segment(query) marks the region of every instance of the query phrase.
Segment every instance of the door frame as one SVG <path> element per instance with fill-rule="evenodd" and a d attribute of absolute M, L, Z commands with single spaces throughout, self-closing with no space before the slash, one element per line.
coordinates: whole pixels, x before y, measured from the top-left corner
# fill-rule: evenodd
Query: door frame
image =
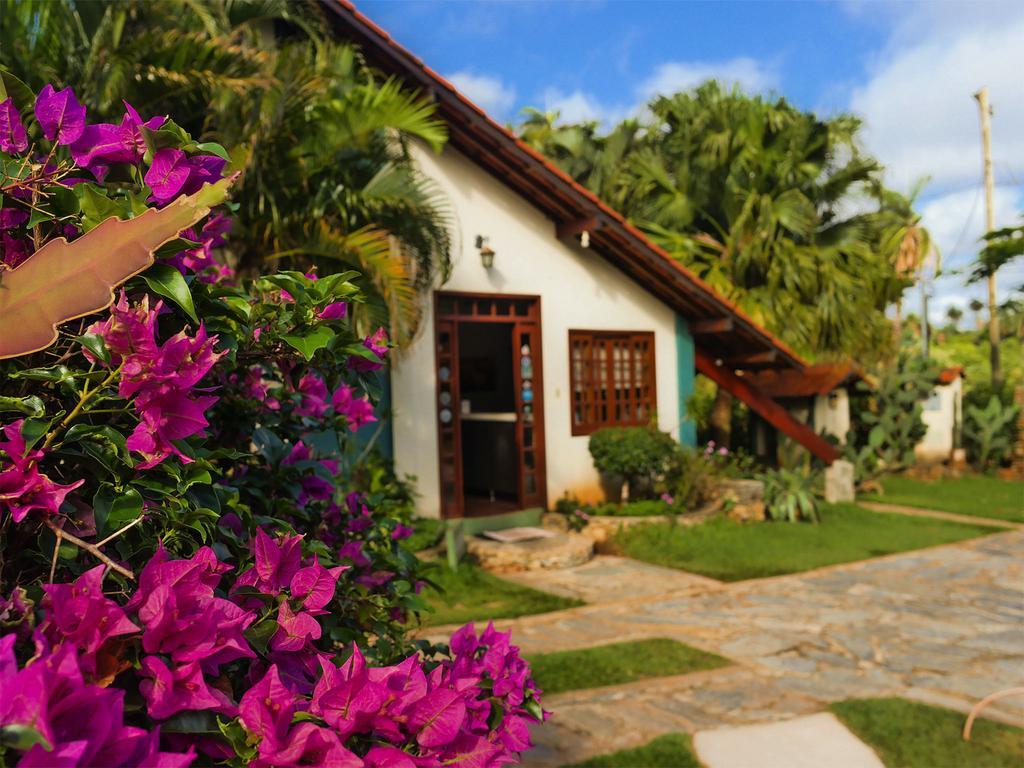
<path fill-rule="evenodd" d="M 532 423 L 536 490 L 534 503 L 524 504 L 524 477 L 523 456 L 524 426 L 521 385 L 516 392 L 516 454 L 519 465 L 517 483 L 521 508 L 540 506 L 547 509 L 546 453 L 541 305 L 541 296 L 534 295 L 437 290 L 433 295 L 435 363 L 434 368 L 434 402 L 437 433 L 440 509 L 442 519 L 465 517 L 465 502 L 461 438 L 461 398 L 459 392 L 459 373 L 458 327 L 460 323 L 502 323 L 512 325 L 514 362 L 514 386 L 520 385 L 519 340 L 515 338 L 516 329 L 524 327 L 534 329 L 531 353 L 533 378 Z M 449 474 L 456 484 L 454 495 L 446 494 L 445 438 L 446 430 L 452 442 L 449 451 L 455 466 L 449 468 Z M 440 373 L 443 359 L 450 365 L 448 382 L 443 382 Z M 451 335 L 447 352 L 442 351 L 441 337 L 443 330 Z M 442 392 L 451 393 L 450 401 L 447 406 L 441 403 Z M 441 415 L 446 406 L 452 415 L 447 423 L 442 420 Z M 509 311 L 501 313 L 503 307 Z"/>

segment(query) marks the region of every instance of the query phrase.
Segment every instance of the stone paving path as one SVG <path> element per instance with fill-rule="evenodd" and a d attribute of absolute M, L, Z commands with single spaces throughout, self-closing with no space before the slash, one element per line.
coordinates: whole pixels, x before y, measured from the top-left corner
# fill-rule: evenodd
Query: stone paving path
<path fill-rule="evenodd" d="M 986 525 L 999 528 L 1024 529 L 1024 523 L 994 518 L 989 518 L 921 508 L 903 505 L 878 502 L 858 501 L 858 505 L 873 511 L 899 514 L 920 517 L 928 517 L 973 525 Z"/>
<path fill-rule="evenodd" d="M 613 580 L 635 585 L 631 598 L 622 584 L 607 593 L 611 600 L 566 611 L 495 623 L 514 630 L 514 638 L 526 655 L 649 637 L 670 637 L 732 659 L 735 665 L 719 670 L 547 697 L 544 704 L 557 715 L 535 734 L 539 747 L 527 756 L 526 766 L 554 766 L 643 743 L 660 734 L 777 721 L 822 711 L 828 702 L 851 697 L 899 695 L 966 711 L 979 697 L 1024 682 L 1024 531 L 1011 531 L 969 541 L 805 573 L 732 584 L 701 580 L 618 558 L 601 558 L 572 572 L 542 572 L 529 576 L 530 585 L 585 594 L 582 579 Z M 1024 700 L 1007 698 L 988 710 L 987 715 L 1009 722 L 1024 722 Z M 660 575 L 670 595 L 651 592 Z"/>

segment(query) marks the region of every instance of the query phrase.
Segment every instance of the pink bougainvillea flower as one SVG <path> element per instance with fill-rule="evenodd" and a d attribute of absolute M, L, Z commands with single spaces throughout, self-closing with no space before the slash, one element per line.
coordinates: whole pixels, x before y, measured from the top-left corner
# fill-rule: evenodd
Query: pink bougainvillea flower
<path fill-rule="evenodd" d="M 277 665 L 272 665 L 260 681 L 243 694 L 239 702 L 239 716 L 245 729 L 261 740 L 261 751 L 272 752 L 281 747 L 285 741 L 295 708 L 296 696 L 282 683 Z"/>
<path fill-rule="evenodd" d="M 391 534 L 391 538 L 396 541 L 400 541 L 411 537 L 414 533 L 414 529 L 401 523 L 397 523 Z"/>
<path fill-rule="evenodd" d="M 110 318 L 92 324 L 87 329 L 87 333 L 103 336 L 105 344 L 111 355 L 111 364 L 117 366 L 126 361 L 125 370 L 121 372 L 126 376 L 141 373 L 143 362 L 154 357 L 157 353 L 156 330 L 157 317 L 163 305 L 161 300 L 151 311 L 149 304 L 149 295 L 145 295 L 140 303 L 133 306 L 129 305 L 126 293 L 122 290 L 116 303 L 110 307 Z M 137 358 L 130 367 L 126 359 L 133 356 Z M 90 354 L 86 352 L 87 357 L 94 361 Z"/>
<path fill-rule="evenodd" d="M 332 394 L 331 403 L 336 414 L 345 418 L 351 431 L 356 431 L 365 424 L 377 421 L 373 411 L 373 406 L 366 396 L 360 397 L 355 397 L 355 390 L 347 385 L 342 385 Z"/>
<path fill-rule="evenodd" d="M 368 372 L 378 370 L 383 367 L 383 361 L 388 351 L 388 335 L 384 328 L 380 327 L 375 333 L 364 339 L 364 347 L 372 352 L 378 359 L 376 361 L 362 356 L 354 355 L 349 358 L 350 367 L 360 372 Z"/>
<path fill-rule="evenodd" d="M 310 647 L 311 642 L 320 639 L 322 631 L 320 625 L 312 615 L 304 611 L 294 612 L 285 601 L 279 605 L 277 618 L 278 630 L 271 639 L 269 646 L 273 651 L 286 651 L 291 652 L 300 651 Z"/>
<path fill-rule="evenodd" d="M 0 103 L 0 151 L 9 153 L 16 152 L 24 152 L 28 147 L 27 133 L 21 119 L 20 113 L 10 97 Z"/>
<path fill-rule="evenodd" d="M 329 304 L 323 308 L 317 311 L 316 316 L 322 320 L 335 320 L 344 318 L 347 313 L 347 303 L 343 301 L 337 301 Z"/>
<path fill-rule="evenodd" d="M 141 130 L 143 126 L 150 130 L 157 130 L 165 121 L 164 117 L 159 116 L 143 122 L 137 111 L 128 102 L 123 102 L 127 111 L 119 124 L 98 124 L 86 126 L 80 136 L 70 147 L 72 157 L 79 166 L 89 168 L 98 179 L 102 178 L 111 163 L 125 163 L 134 164 L 141 160 L 147 149 Z"/>
<path fill-rule="evenodd" d="M 221 691 L 208 685 L 199 664 L 195 662 L 181 665 L 171 669 L 158 656 L 146 656 L 141 663 L 141 675 L 143 679 L 138 688 L 146 701 L 149 716 L 156 719 L 165 719 L 185 710 L 214 710 L 230 716 L 234 715 L 235 707 L 228 697 Z"/>
<path fill-rule="evenodd" d="M 260 755 L 252 764 L 253 768 L 362 768 L 364 764 L 363 760 L 343 746 L 337 734 L 330 730 L 309 722 L 302 722 L 290 730 L 279 747 L 272 750 L 263 748 L 261 743 Z"/>
<path fill-rule="evenodd" d="M 71 88 L 67 87 L 56 92 L 51 84 L 47 84 L 41 90 L 36 98 L 34 111 L 45 138 L 50 141 L 56 140 L 59 145 L 71 145 L 80 138 L 85 128 L 86 110 L 78 101 Z"/>
<path fill-rule="evenodd" d="M 219 398 L 211 396 L 193 397 L 177 392 L 168 393 L 135 401 L 140 413 L 140 422 L 126 441 L 126 447 L 131 451 L 141 454 L 142 460 L 137 466 L 141 469 L 148 469 L 156 466 L 170 456 L 177 456 L 182 463 L 192 463 L 192 459 L 181 451 L 173 442 L 202 433 L 209 424 L 204 414 Z"/>
<path fill-rule="evenodd" d="M 374 720 L 381 707 L 388 698 L 388 689 L 382 684 L 370 682 L 364 656 L 354 644 L 351 657 L 339 668 L 328 662 L 321 661 L 321 675 L 314 689 L 310 705 L 310 712 L 319 716 L 344 739 L 353 733 L 365 731 Z"/>
<path fill-rule="evenodd" d="M 0 454 L 6 455 L 6 460 L 0 458 L 0 508 L 6 507 L 10 512 L 14 522 L 21 522 L 32 510 L 38 510 L 50 515 L 57 515 L 68 493 L 82 485 L 85 480 L 79 480 L 67 485 L 58 484 L 39 472 L 37 463 L 45 456 L 41 450 L 27 450 L 21 431 L 24 420 L 20 419 L 3 427 L 4 440 L 0 440 Z"/>
<path fill-rule="evenodd" d="M 370 564 L 369 559 L 363 554 L 362 550 L 363 542 L 357 539 L 353 539 L 345 543 L 339 550 L 339 559 L 348 559 L 355 565 L 359 567 L 364 567 Z"/>
<path fill-rule="evenodd" d="M 276 539 L 265 533 L 262 528 L 258 528 L 252 542 L 255 565 L 238 576 L 234 588 L 252 586 L 262 593 L 274 595 L 280 594 L 281 590 L 289 585 L 301 568 L 301 541 L 303 537 L 299 535 L 280 537 Z"/>
<path fill-rule="evenodd" d="M 182 190 L 191 173 L 191 167 L 187 155 L 181 150 L 171 147 L 166 147 L 154 153 L 152 163 L 145 175 L 144 180 L 152 191 L 151 199 L 159 205 L 165 205 L 176 197 Z"/>
<path fill-rule="evenodd" d="M 290 594 L 304 610 L 317 615 L 334 598 L 337 582 L 340 576 L 348 567 L 342 566 L 326 568 L 321 565 L 316 555 L 314 555 L 312 564 L 299 569 L 292 578 L 289 587 Z"/>
<path fill-rule="evenodd" d="M 0 229 L 13 229 L 21 226 L 29 219 L 29 213 L 27 210 L 16 208 L 0 208 Z"/>
<path fill-rule="evenodd" d="M 25 238 L 11 237 L 6 230 L 0 233 L 0 262 L 10 269 L 14 269 L 26 260 L 31 253 L 29 241 Z"/>
<path fill-rule="evenodd" d="M 321 418 L 327 410 L 329 393 L 327 387 L 322 378 L 311 372 L 303 375 L 296 390 L 302 398 L 295 409 L 295 415 L 317 419 Z"/>
<path fill-rule="evenodd" d="M 99 565 L 82 574 L 76 581 L 70 584 L 52 584 L 42 585 L 45 595 L 41 606 L 46 612 L 46 619 L 40 629 L 54 646 L 63 641 L 71 642 L 82 653 L 81 662 L 83 669 L 91 675 L 96 673 L 96 655 L 107 640 L 119 636 L 133 634 L 141 630 L 130 621 L 122 608 L 103 594 L 102 582 L 106 566 Z"/>
<path fill-rule="evenodd" d="M 364 759 L 366 768 L 418 768 L 418 764 L 409 753 L 395 747 L 387 746 L 374 746 L 367 753 Z"/>

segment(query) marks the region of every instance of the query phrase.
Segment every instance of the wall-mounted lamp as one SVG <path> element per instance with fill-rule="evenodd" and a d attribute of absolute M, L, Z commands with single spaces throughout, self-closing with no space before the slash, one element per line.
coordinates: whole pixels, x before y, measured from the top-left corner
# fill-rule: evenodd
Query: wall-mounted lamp
<path fill-rule="evenodd" d="M 496 253 L 488 244 L 488 238 L 481 235 L 476 236 L 476 248 L 479 250 L 482 264 L 485 269 L 490 270 L 493 266 Z"/>
<path fill-rule="evenodd" d="M 590 245 L 590 238 L 589 231 L 583 230 L 580 236 L 580 244 L 583 249 L 588 249 Z"/>

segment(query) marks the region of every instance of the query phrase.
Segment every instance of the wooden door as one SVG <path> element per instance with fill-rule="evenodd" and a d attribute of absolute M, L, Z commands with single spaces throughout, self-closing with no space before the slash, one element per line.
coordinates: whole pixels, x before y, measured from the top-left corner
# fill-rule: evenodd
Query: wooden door
<path fill-rule="evenodd" d="M 435 405 L 438 433 L 441 514 L 443 518 L 463 517 L 463 496 L 459 385 L 458 322 L 453 320 L 445 320 L 438 318 L 436 322 L 436 367 L 437 395 Z"/>
<path fill-rule="evenodd" d="M 544 440 L 543 384 L 541 365 L 542 358 L 539 322 L 517 322 L 513 328 L 513 366 L 515 386 L 517 420 L 516 425 L 516 437 L 519 462 L 519 499 L 521 508 L 546 507 L 546 482 Z"/>

